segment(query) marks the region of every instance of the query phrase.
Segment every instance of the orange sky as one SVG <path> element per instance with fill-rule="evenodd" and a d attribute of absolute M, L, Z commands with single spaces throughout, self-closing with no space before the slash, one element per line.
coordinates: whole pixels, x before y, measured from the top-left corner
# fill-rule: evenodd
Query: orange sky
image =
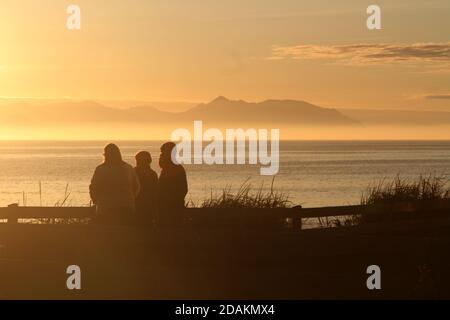
<path fill-rule="evenodd" d="M 55 98 L 162 101 L 208 101 L 218 95 L 254 101 L 270 98 L 303 99 L 322 106 L 363 108 L 409 108 L 450 110 L 450 2 L 446 0 L 377 0 L 382 10 L 382 30 L 369 31 L 366 27 L 366 9 L 369 4 L 359 0 L 331 1 L 272 0 L 222 1 L 181 0 L 165 1 L 139 0 L 122 1 L 82 0 L 65 1 L 43 0 L 2 0 L 0 14 L 0 97 Z M 66 7 L 72 3 L 79 5 L 82 13 L 82 28 L 79 32 L 66 30 Z"/>

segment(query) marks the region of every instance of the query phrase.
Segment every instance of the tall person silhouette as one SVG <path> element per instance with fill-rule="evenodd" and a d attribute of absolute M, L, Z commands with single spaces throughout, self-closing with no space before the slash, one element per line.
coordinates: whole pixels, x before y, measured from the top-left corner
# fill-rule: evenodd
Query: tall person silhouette
<path fill-rule="evenodd" d="M 119 147 L 114 144 L 108 144 L 104 149 L 104 162 L 96 168 L 90 184 L 90 195 L 93 202 L 97 207 L 98 218 L 103 222 L 110 223 L 129 223 L 134 219 L 135 209 L 135 201 L 139 192 L 140 186 L 138 178 L 132 166 L 122 160 L 122 156 Z"/>
<path fill-rule="evenodd" d="M 160 212 L 160 222 L 163 224 L 177 224 L 181 222 L 183 218 L 183 210 L 185 207 L 185 197 L 188 191 L 187 179 L 185 170 L 182 165 L 175 163 L 172 155 L 174 155 L 176 151 L 176 145 L 172 142 L 166 142 L 161 147 L 161 153 L 159 163 L 161 171 L 158 183 L 158 200 Z"/>

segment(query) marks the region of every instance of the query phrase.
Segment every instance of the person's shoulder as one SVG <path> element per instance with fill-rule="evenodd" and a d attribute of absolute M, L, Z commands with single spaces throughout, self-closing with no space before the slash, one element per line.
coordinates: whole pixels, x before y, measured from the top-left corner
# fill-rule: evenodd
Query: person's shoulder
<path fill-rule="evenodd" d="M 130 164 L 124 161 L 122 161 L 122 166 L 126 167 L 128 169 L 135 170 L 133 166 Z"/>
<path fill-rule="evenodd" d="M 150 176 L 158 178 L 158 175 L 155 170 L 151 169 L 150 170 L 149 172 Z"/>
<path fill-rule="evenodd" d="M 125 167 L 125 170 L 131 174 L 137 174 L 137 173 L 134 167 L 128 163 L 127 162 L 123 162 L 122 165 L 124 169 Z"/>
<path fill-rule="evenodd" d="M 105 169 L 106 168 L 106 164 L 105 163 L 101 163 L 103 164 L 98 165 L 95 170 L 97 171 L 101 171 Z"/>
<path fill-rule="evenodd" d="M 184 174 L 185 176 L 186 172 L 185 169 L 182 165 L 178 165 L 176 166 L 177 170 L 178 175 L 179 174 Z"/>
<path fill-rule="evenodd" d="M 100 178 L 106 175 L 107 173 L 107 166 L 103 163 L 102 163 L 95 168 L 94 172 L 94 176 L 98 178 Z"/>

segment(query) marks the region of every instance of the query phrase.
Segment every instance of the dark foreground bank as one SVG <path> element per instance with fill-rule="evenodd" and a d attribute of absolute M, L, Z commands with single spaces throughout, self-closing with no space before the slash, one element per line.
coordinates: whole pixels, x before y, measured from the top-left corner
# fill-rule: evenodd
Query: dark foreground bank
<path fill-rule="evenodd" d="M 127 227 L 121 226 L 0 224 L 0 299 L 272 299 L 379 299 L 450 298 L 450 218 L 439 217 L 438 219 L 418 219 L 373 223 L 347 227 L 298 231 L 289 228 L 276 230 L 239 227 L 233 228 L 181 227 L 150 230 L 146 227 Z M 81 290 L 69 290 L 66 285 L 67 269 L 72 264 L 81 268 Z M 369 290 L 366 283 L 368 276 L 367 267 L 371 265 L 378 265 L 381 270 L 381 290 Z"/>

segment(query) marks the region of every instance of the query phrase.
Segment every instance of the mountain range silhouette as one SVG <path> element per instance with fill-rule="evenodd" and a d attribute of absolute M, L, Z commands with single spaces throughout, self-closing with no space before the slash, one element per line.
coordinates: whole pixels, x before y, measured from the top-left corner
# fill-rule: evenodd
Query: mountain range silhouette
<path fill-rule="evenodd" d="M 260 102 L 248 102 L 241 100 L 230 100 L 221 96 L 208 103 L 202 103 L 186 111 L 174 113 L 160 110 L 151 106 L 139 106 L 126 109 L 112 108 L 93 101 L 75 102 L 63 102 L 43 104 L 14 103 L 5 105 L 0 107 L 0 123 L 14 125 L 64 123 L 97 122 L 161 123 L 186 122 L 197 120 L 207 121 L 211 123 L 262 123 L 316 125 L 359 125 L 358 121 L 354 120 L 334 109 L 319 107 L 304 101 L 286 100 L 268 100 Z"/>
<path fill-rule="evenodd" d="M 276 100 L 272 99 L 259 102 L 249 102 L 242 100 L 230 100 L 222 95 L 207 103 L 201 103 L 185 111 L 177 112 L 163 111 L 151 105 L 144 105 L 128 108 L 117 108 L 93 101 L 69 101 L 47 102 L 43 103 L 22 101 L 0 105 L 0 125 L 18 126 L 33 126 L 96 123 L 109 123 L 161 125 L 176 125 L 191 123 L 195 120 L 202 120 L 212 126 L 225 126 L 229 127 L 244 126 L 250 126 L 260 124 L 270 124 L 274 126 L 348 126 L 352 127 L 377 125 L 406 126 L 446 126 L 450 125 L 450 112 L 440 111 L 427 111 L 388 109 L 363 109 L 325 108 L 304 101 L 290 100 Z"/>

